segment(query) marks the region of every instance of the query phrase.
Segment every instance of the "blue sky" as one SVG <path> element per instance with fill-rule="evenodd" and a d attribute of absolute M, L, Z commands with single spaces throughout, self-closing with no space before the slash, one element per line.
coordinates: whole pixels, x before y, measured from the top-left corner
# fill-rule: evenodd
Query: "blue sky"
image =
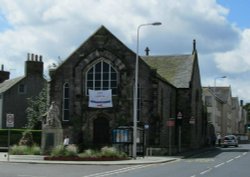
<path fill-rule="evenodd" d="M 249 10 L 250 4 L 249 0 L 218 0 L 218 3 L 222 4 L 225 7 L 229 9 L 230 9 L 230 11 L 228 15 L 228 20 L 234 23 L 236 23 L 236 25 L 243 29 L 245 28 L 249 28 L 250 26 L 250 14 Z"/>
<path fill-rule="evenodd" d="M 118 38 L 133 51 L 135 51 L 136 45 L 136 28 L 141 24 L 157 21 L 161 21 L 163 25 L 155 27 L 146 27 L 141 29 L 140 34 L 140 55 L 144 55 L 144 50 L 147 45 L 150 49 L 150 55 L 175 55 L 190 54 L 192 51 L 192 40 L 196 38 L 202 84 L 204 86 L 213 86 L 215 78 L 226 75 L 228 78 L 216 80 L 217 86 L 231 86 L 233 95 L 250 103 L 250 82 L 248 81 L 250 76 L 250 60 L 249 55 L 250 47 L 250 23 L 249 25 L 250 14 L 248 8 L 250 5 L 250 1 L 246 0 L 192 0 L 192 4 L 189 0 L 149 0 L 145 1 L 123 0 L 41 0 L 0 0 L 0 64 L 4 64 L 6 70 L 11 71 L 11 78 L 24 75 L 24 64 L 28 52 L 43 55 L 46 72 L 49 66 L 53 63 L 58 63 L 58 57 L 64 60 L 82 43 L 102 25 L 106 27 Z"/>
<path fill-rule="evenodd" d="M 0 31 L 3 31 L 9 28 L 10 28 L 10 27 L 7 20 L 5 18 L 3 14 L 1 12 L 0 15 L 0 25 L 1 23 L 0 27 Z"/>

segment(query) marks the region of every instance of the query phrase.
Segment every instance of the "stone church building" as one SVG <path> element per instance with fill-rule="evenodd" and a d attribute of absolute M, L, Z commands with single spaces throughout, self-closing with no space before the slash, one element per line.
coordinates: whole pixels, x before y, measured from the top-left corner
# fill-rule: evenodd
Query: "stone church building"
<path fill-rule="evenodd" d="M 55 103 L 59 109 L 59 115 L 62 125 L 64 136 L 69 136 L 71 143 L 80 145 L 84 148 L 100 147 L 112 144 L 112 129 L 122 126 L 131 126 L 133 121 L 133 96 L 135 63 L 136 53 L 126 46 L 109 31 L 103 26 L 102 26 L 72 53 L 65 61 L 56 68 L 50 70 L 49 93 L 49 101 Z M 198 148 L 205 144 L 206 121 L 203 116 L 202 110 L 201 87 L 197 52 L 194 40 L 193 51 L 190 55 L 164 56 L 149 56 L 139 57 L 138 101 L 138 126 L 141 127 L 148 124 L 148 128 L 145 132 L 147 137 L 146 146 L 168 149 L 170 143 L 176 152 L 179 146 L 183 149 Z M 93 108 L 88 106 L 89 100 L 89 89 L 94 90 L 112 90 L 112 98 L 113 106 L 106 108 Z M 174 119 L 175 123 L 173 126 L 168 126 L 167 121 Z M 177 119 L 177 114 L 181 114 L 181 119 Z"/>

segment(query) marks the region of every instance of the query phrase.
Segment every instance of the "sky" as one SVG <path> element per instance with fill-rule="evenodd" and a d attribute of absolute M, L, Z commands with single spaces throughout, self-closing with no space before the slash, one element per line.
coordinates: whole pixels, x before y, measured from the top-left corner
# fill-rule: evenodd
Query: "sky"
<path fill-rule="evenodd" d="M 202 86 L 230 86 L 232 90 L 232 96 L 237 97 L 245 102 L 250 102 L 250 57 L 249 53 L 250 49 L 250 11 L 246 8 L 250 7 L 250 1 L 245 0 L 137 0 L 66 0 L 0 0 L 0 65 L 4 64 L 4 69 L 11 72 L 11 78 L 13 78 L 24 75 L 24 64 L 27 59 L 27 53 L 31 53 L 42 55 L 45 67 L 45 75 L 47 72 L 48 67 L 65 59 L 85 41 L 102 25 L 109 29 L 112 33 L 134 52 L 136 51 L 136 30 L 140 24 L 156 22 L 161 22 L 162 26 L 145 26 L 140 29 L 140 34 L 139 39 L 140 43 L 139 54 L 145 56 L 144 49 L 149 46 L 150 51 L 150 55 L 174 55 L 191 54 L 193 45 L 193 39 L 195 39 L 198 53 Z M 227 78 L 220 78 L 225 75 Z"/>

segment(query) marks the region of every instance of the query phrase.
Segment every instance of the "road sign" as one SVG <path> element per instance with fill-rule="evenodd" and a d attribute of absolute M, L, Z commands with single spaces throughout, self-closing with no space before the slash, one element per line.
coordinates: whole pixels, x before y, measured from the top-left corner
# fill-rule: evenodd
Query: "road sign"
<path fill-rule="evenodd" d="M 10 128 L 13 127 L 14 127 L 14 114 L 6 114 L 6 127 Z"/>
<path fill-rule="evenodd" d="M 175 126 L 175 122 L 174 119 L 169 119 L 171 120 L 167 120 L 167 125 L 168 127 L 172 127 Z"/>
<path fill-rule="evenodd" d="M 177 117 L 177 119 L 182 119 L 182 113 L 180 112 L 178 112 Z"/>
<path fill-rule="evenodd" d="M 195 120 L 192 116 L 192 118 L 190 118 L 189 123 L 191 124 L 195 124 Z"/>

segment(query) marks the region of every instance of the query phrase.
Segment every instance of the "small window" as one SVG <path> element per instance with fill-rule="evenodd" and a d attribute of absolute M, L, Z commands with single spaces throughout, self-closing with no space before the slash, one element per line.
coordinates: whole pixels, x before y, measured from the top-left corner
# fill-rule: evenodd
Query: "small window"
<path fill-rule="evenodd" d="M 18 93 L 21 94 L 25 94 L 26 93 L 26 89 L 27 89 L 25 84 L 19 84 L 18 89 Z"/>
<path fill-rule="evenodd" d="M 208 122 L 212 122 L 212 114 L 211 113 L 207 113 L 207 120 Z"/>
<path fill-rule="evenodd" d="M 210 96 L 205 96 L 205 104 L 207 107 L 211 107 L 212 105 L 212 97 Z"/>

